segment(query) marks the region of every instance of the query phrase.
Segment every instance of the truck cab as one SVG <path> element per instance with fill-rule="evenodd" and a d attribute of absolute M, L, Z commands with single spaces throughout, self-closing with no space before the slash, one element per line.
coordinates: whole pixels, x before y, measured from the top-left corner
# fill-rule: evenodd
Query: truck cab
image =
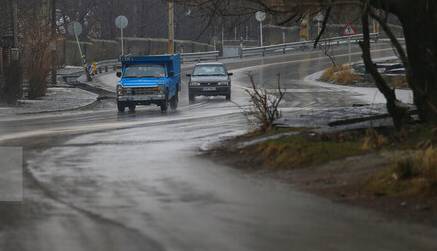
<path fill-rule="evenodd" d="M 117 107 L 119 112 L 124 112 L 127 107 L 130 112 L 134 112 L 137 105 L 158 105 L 163 113 L 167 112 L 169 107 L 173 110 L 177 109 L 179 98 L 179 92 L 181 88 L 181 64 L 180 55 L 165 55 L 163 56 L 125 56 L 121 57 L 121 71 L 116 73 L 120 80 L 117 86 Z"/>

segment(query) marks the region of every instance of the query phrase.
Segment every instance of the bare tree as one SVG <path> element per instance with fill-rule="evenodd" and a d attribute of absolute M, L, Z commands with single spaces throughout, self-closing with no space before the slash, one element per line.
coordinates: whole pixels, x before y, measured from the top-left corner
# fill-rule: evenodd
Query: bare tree
<path fill-rule="evenodd" d="M 254 115 L 262 131 L 266 131 L 270 130 L 273 126 L 275 121 L 280 118 L 281 114 L 280 115 L 279 107 L 285 95 L 285 91 L 281 87 L 281 81 L 280 74 L 278 74 L 277 85 L 277 89 L 273 90 L 258 87 L 254 79 L 253 74 L 249 73 L 248 75 L 251 83 L 251 89 L 245 91 L 249 95 L 254 109 Z"/>
<path fill-rule="evenodd" d="M 230 1 L 214 0 L 189 0 L 190 3 L 204 9 L 221 8 L 211 13 L 219 13 L 223 15 L 233 15 L 253 13 L 259 10 L 263 10 L 271 14 L 282 18 L 283 22 L 300 21 L 304 16 L 322 12 L 327 12 L 326 19 L 331 18 L 334 10 L 348 16 L 351 9 L 359 10 L 362 27 L 365 33 L 369 28 L 368 16 L 373 17 L 381 26 L 390 39 L 401 58 L 406 68 L 408 82 L 414 94 L 414 101 L 422 120 L 426 122 L 437 123 L 437 37 L 432 31 L 437 25 L 437 1 L 423 0 L 412 1 L 408 0 L 281 0 L 249 0 L 243 1 L 241 7 L 233 6 L 231 10 L 226 6 Z M 387 107 L 397 128 L 401 128 L 406 116 L 402 105 L 397 99 L 395 92 L 378 73 L 372 69 L 373 63 L 369 53 L 370 49 L 369 36 L 365 36 L 361 46 L 363 50 L 363 58 L 370 73 L 377 83 L 378 87 L 387 99 Z M 404 30 L 406 50 L 400 44 L 388 25 L 389 14 L 398 18 Z M 324 26 L 328 23 L 324 21 Z"/>

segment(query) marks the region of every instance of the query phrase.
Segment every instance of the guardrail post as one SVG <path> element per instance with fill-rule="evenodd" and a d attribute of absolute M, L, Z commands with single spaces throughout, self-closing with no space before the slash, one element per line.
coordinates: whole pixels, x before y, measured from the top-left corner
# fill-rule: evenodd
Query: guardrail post
<path fill-rule="evenodd" d="M 286 54 L 286 45 L 284 43 L 283 54 Z"/>
<path fill-rule="evenodd" d="M 105 72 L 108 72 L 108 66 L 105 66 Z"/>

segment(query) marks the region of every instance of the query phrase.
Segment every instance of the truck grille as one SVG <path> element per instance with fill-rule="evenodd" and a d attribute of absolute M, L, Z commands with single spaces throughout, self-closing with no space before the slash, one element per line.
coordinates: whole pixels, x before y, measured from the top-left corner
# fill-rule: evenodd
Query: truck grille
<path fill-rule="evenodd" d="M 127 95 L 153 95 L 160 94 L 159 88 L 157 87 L 140 87 L 136 88 L 129 88 L 127 91 Z"/>

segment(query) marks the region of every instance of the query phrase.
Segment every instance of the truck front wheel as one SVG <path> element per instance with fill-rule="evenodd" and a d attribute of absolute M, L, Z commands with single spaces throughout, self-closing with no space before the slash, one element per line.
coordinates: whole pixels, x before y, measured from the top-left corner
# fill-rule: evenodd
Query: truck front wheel
<path fill-rule="evenodd" d="M 160 106 L 161 110 L 162 113 L 166 113 L 168 110 L 169 102 L 168 98 L 168 94 L 167 94 L 164 101 L 162 102 Z"/>
<path fill-rule="evenodd" d="M 119 112 L 121 113 L 125 112 L 126 106 L 123 102 L 117 102 L 117 107 Z"/>
<path fill-rule="evenodd" d="M 175 111 L 177 109 L 179 100 L 178 93 L 175 93 L 177 94 L 173 97 L 172 98 L 170 101 L 170 106 L 171 110 Z"/>

